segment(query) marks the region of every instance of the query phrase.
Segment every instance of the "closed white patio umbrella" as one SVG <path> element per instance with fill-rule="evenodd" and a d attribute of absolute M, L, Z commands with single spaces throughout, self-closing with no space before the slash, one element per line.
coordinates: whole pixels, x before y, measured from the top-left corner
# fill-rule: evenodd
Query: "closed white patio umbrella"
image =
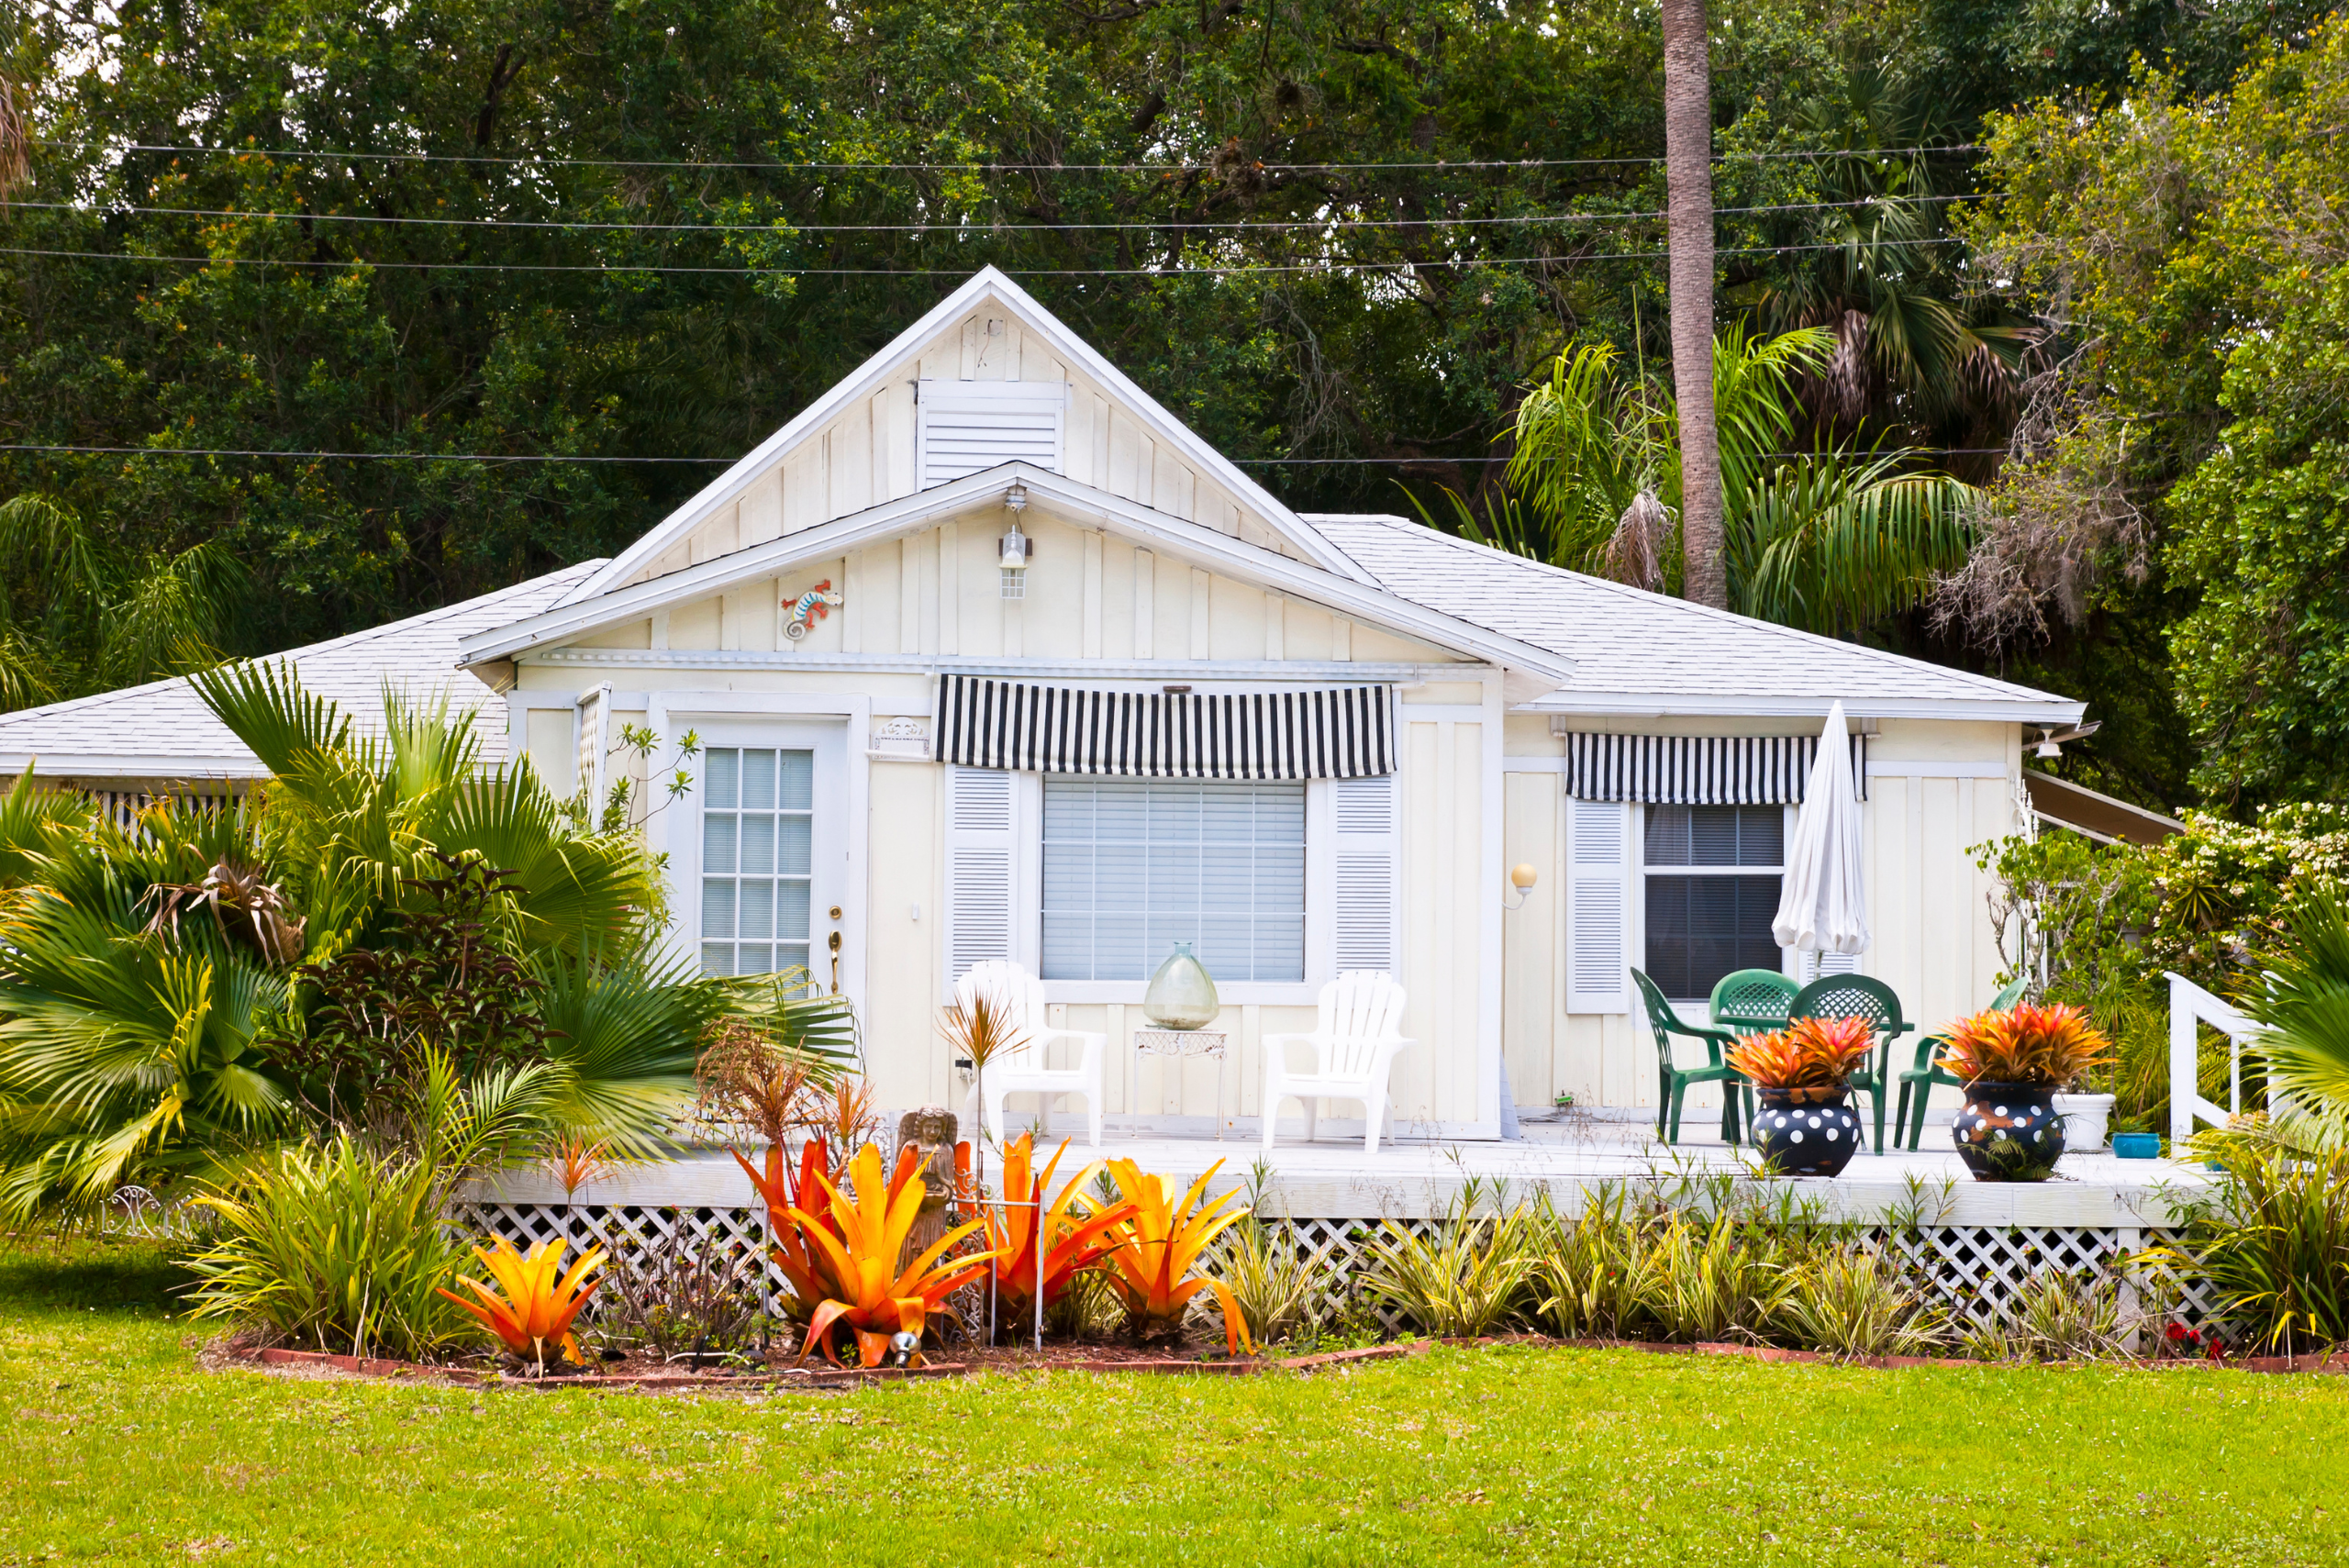
<path fill-rule="evenodd" d="M 1772 926 L 1776 942 L 1799 951 L 1856 955 L 1867 949 L 1869 938 L 1862 863 L 1862 825 L 1843 708 L 1839 700 L 1831 708 L 1787 851 L 1781 902 Z"/>

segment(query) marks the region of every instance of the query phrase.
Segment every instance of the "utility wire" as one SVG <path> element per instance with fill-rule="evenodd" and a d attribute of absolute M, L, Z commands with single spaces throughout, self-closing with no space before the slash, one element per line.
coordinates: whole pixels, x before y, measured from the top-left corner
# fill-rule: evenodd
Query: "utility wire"
<path fill-rule="evenodd" d="M 1109 231 L 1280 231 L 1637 222 L 1667 217 L 1665 209 L 1501 216 L 1478 217 L 1171 220 L 1166 221 L 980 224 L 951 219 L 930 223 L 865 224 L 800 224 L 786 220 L 765 224 L 625 222 L 596 220 L 442 217 L 344 213 L 311 213 L 137 206 L 91 206 L 69 203 L 16 202 L 17 207 L 106 217 L 121 214 L 319 223 L 341 223 L 441 228 L 627 232 L 790 234 L 839 233 L 910 233 L 951 238 L 992 239 L 1013 234 Z M 1962 202 L 2005 193 L 1965 193 L 1932 196 L 1779 204 L 1714 209 L 1716 217 Z"/>
<path fill-rule="evenodd" d="M 232 457 L 348 461 L 473 462 L 487 463 L 734 464 L 740 457 L 700 457 L 306 450 L 263 449 L 213 449 L 17 443 L 0 445 L 0 451 L 108 455 Z M 1499 456 L 1422 457 L 1264 458 L 1230 460 L 1239 466 L 1408 466 L 1429 464 L 1499 464 L 1511 461 Z M 1907 447 L 1871 455 L 1973 455 L 2006 452 L 2007 448 Z M 1753 454 L 1756 458 L 1788 460 L 1821 455 L 1815 452 L 1771 452 Z"/>
<path fill-rule="evenodd" d="M 351 161 L 374 161 L 697 171 L 761 171 L 774 172 L 1212 172 L 1210 163 L 859 162 L 629 160 L 207 146 L 203 145 L 126 143 L 118 151 L 244 156 Z M 1386 161 L 1252 162 L 1244 166 L 1257 172 L 1435 171 L 1640 166 L 1661 165 L 1662 157 Z M 1916 154 L 1964 153 L 1982 150 L 1981 143 L 1879 149 L 1784 150 L 1717 155 L 1714 162 L 1881 158 Z M 35 138 L 37 144 L 70 148 L 79 145 L 61 139 Z"/>
<path fill-rule="evenodd" d="M 235 266 L 305 268 L 366 268 L 390 270 L 637 274 L 713 274 L 735 276 L 782 276 L 968 277 L 980 263 L 947 268 L 852 268 L 812 266 L 717 266 L 616 262 L 593 264 L 250 258 L 0 247 L 0 255 Z M 1665 258 L 1667 250 L 1630 251 L 1389 261 L 1331 260 L 1305 263 L 1244 263 L 1222 266 L 1052 268 L 1004 267 L 1008 276 L 1154 277 L 1235 276 L 1259 272 L 1386 272 L 1460 267 L 1558 264 Z M 1716 248 L 1715 255 L 1769 255 L 1847 250 L 1848 245 L 1829 243 L 1787 246 Z M 1898 242 L 1905 247 L 1964 243 L 1955 236 Z"/>

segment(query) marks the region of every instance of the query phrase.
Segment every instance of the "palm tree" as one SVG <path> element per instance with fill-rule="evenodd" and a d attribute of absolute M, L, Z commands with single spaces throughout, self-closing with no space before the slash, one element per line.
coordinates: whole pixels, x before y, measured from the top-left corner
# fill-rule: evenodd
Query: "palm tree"
<path fill-rule="evenodd" d="M 225 540 L 208 540 L 174 554 L 128 552 L 90 529 L 75 512 L 50 495 L 28 492 L 0 506 L 0 702 L 17 706 L 131 684 L 215 664 L 250 584 L 249 573 Z"/>
<path fill-rule="evenodd" d="M 1717 442 L 1712 372 L 1714 258 L 1710 162 L 1711 117 L 1706 8 L 1702 0 L 1663 0 L 1670 308 L 1675 382 L 1680 425 L 1681 520 L 1687 598 L 1718 608 L 1730 602 L 1722 560 L 1723 479 Z"/>
<path fill-rule="evenodd" d="M 1729 608 L 1806 629 L 1844 636 L 1920 602 L 1935 574 L 1963 562 L 1970 541 L 1974 489 L 1945 474 L 1918 469 L 1915 453 L 1822 446 L 1802 455 L 1784 456 L 1796 425 L 1794 384 L 1831 352 L 1831 334 L 1815 328 L 1760 339 L 1734 327 L 1717 339 L 1710 358 L 1724 501 L 1724 586 Z M 1674 397 L 1659 384 L 1624 380 L 1608 345 L 1572 348 L 1520 405 L 1498 528 L 1480 527 L 1455 496 L 1454 508 L 1472 536 L 1563 566 L 1657 590 L 1674 585 L 1670 515 L 1687 508 L 1675 481 L 1682 425 Z"/>

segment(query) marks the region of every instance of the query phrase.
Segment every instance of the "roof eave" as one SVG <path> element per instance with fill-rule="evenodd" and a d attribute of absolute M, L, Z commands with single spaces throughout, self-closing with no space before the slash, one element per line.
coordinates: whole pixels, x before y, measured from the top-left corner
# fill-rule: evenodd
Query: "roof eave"
<path fill-rule="evenodd" d="M 2058 725 L 2078 724 L 2087 712 L 2087 704 L 2059 699 L 2038 701 L 1989 698 L 1872 698 L 1862 696 L 1806 696 L 1739 698 L 1697 694 L 1589 694 L 1561 691 L 1518 706 L 1513 711 L 1611 717 L 1742 717 L 1824 718 L 1834 702 L 1842 701 L 1849 717 Z"/>
<path fill-rule="evenodd" d="M 1008 463 L 626 588 L 620 588 L 460 642 L 462 667 L 513 657 L 585 636 L 606 627 L 863 546 L 937 517 L 966 509 L 1016 483 L 1027 487 L 1034 503 L 1072 517 L 1092 517 L 1124 532 L 1217 562 L 1234 576 L 1330 605 L 1400 631 L 1547 681 L 1553 689 L 1571 680 L 1574 661 L 1415 603 L 1350 575 L 1340 575 L 1028 464 Z"/>

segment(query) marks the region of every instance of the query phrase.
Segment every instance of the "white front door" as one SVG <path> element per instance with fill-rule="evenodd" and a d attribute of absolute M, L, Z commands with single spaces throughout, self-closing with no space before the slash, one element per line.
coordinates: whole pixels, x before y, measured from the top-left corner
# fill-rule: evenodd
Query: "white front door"
<path fill-rule="evenodd" d="M 851 935 L 845 917 L 850 854 L 845 724 L 728 719 L 703 726 L 698 786 L 688 796 L 698 814 L 698 831 L 682 836 L 696 863 L 675 867 L 699 968 L 708 975 L 729 976 L 805 970 L 816 992 L 838 991 L 854 968 L 844 961 Z"/>

